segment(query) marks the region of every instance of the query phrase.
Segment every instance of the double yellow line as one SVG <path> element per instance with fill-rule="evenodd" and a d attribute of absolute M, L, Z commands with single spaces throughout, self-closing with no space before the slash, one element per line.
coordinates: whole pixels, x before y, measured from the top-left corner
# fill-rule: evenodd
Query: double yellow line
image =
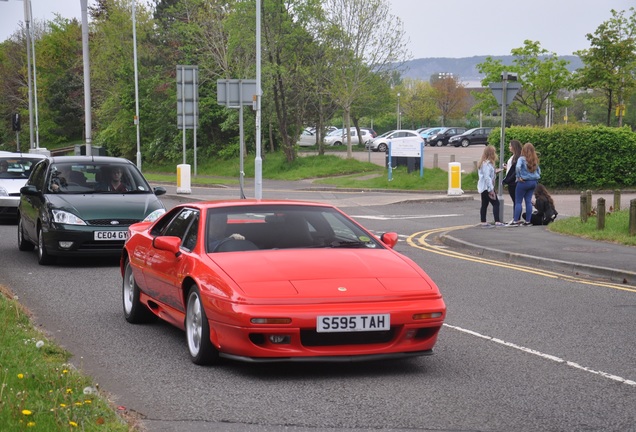
<path fill-rule="evenodd" d="M 439 228 L 415 233 L 409 236 L 406 241 L 410 246 L 440 255 L 477 263 L 489 265 L 523 272 L 551 278 L 564 280 L 577 283 L 608 288 L 624 291 L 636 293 L 636 288 L 631 288 L 624 285 L 609 282 L 597 281 L 567 275 L 555 272 L 523 266 L 511 263 L 476 257 L 456 251 L 445 249 L 431 243 L 428 239 L 441 232 L 447 232 L 467 228 L 474 225 L 462 225 L 464 226 L 447 227 Z"/>

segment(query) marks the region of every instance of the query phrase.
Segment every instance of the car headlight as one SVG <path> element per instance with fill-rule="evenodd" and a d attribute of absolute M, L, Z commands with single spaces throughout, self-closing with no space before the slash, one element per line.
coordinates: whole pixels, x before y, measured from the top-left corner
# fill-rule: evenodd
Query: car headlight
<path fill-rule="evenodd" d="M 77 216 L 69 212 L 61 210 L 56 210 L 52 210 L 53 220 L 56 223 L 72 225 L 87 225 L 86 222 Z"/>
<path fill-rule="evenodd" d="M 166 212 L 165 209 L 157 209 L 144 218 L 143 222 L 153 222 Z"/>

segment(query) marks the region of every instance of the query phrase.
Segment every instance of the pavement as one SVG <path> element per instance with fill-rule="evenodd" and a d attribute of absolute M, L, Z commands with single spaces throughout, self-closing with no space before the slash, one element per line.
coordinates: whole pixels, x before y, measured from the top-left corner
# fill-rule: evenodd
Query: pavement
<path fill-rule="evenodd" d="M 476 221 L 475 225 L 462 229 L 455 229 L 438 233 L 438 240 L 446 246 L 473 254 L 516 264 L 542 268 L 565 274 L 604 280 L 636 288 L 636 247 L 626 246 L 563 235 L 552 232 L 545 226 L 496 227 L 484 228 Z M 291 182 L 263 180 L 261 196 L 265 199 L 290 199 L 327 202 L 341 208 L 409 202 L 419 202 L 479 200 L 477 193 L 466 193 L 449 196 L 445 191 L 431 192 L 348 189 L 324 187 L 315 185 L 309 180 Z M 164 184 L 170 197 L 188 200 L 200 200 L 240 198 L 239 186 L 228 186 L 220 184 L 215 187 L 192 187 L 190 194 L 176 194 L 176 187 Z M 552 194 L 560 218 L 580 216 L 580 193 Z M 599 198 L 605 198 L 607 210 L 614 204 L 614 194 L 610 191 L 603 193 L 594 193 L 592 207 L 596 209 Z M 629 208 L 631 200 L 636 199 L 636 190 L 621 193 L 621 209 Z M 244 183 L 244 194 L 248 197 L 254 197 L 254 180 L 246 179 Z M 511 215 L 510 198 L 504 196 L 505 214 Z"/>

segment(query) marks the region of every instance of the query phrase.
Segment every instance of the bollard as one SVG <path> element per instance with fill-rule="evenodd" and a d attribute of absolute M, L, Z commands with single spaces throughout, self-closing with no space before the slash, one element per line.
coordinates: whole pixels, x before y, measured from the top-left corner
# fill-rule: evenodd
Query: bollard
<path fill-rule="evenodd" d="M 448 195 L 462 195 L 463 191 L 461 188 L 461 164 L 456 162 L 451 162 L 448 166 L 449 181 L 448 190 Z"/>
<path fill-rule="evenodd" d="M 621 205 L 621 191 L 619 190 L 615 190 L 614 193 L 614 206 L 613 211 L 615 212 L 620 211 Z"/>
<path fill-rule="evenodd" d="M 473 161 L 473 171 L 477 172 L 478 170 L 478 161 Z"/>
<path fill-rule="evenodd" d="M 581 222 L 586 223 L 588 215 L 587 210 L 587 196 L 586 194 L 583 190 L 580 195 L 580 214 Z"/>
<path fill-rule="evenodd" d="M 434 154 L 433 157 L 433 168 L 438 168 L 439 166 L 439 161 L 438 154 Z"/>
<path fill-rule="evenodd" d="M 598 198 L 597 203 L 597 230 L 603 230 L 605 227 L 605 199 L 601 197 L 602 198 Z"/>
<path fill-rule="evenodd" d="M 587 190 L 586 192 L 587 200 L 587 208 L 586 210 L 588 215 L 591 215 L 592 211 L 592 194 L 591 190 Z"/>
<path fill-rule="evenodd" d="M 450 162 L 454 162 L 456 161 L 455 156 L 453 153 L 451 156 L 450 154 Z"/>
<path fill-rule="evenodd" d="M 635 236 L 636 234 L 636 199 L 632 199 L 630 202 L 629 215 L 629 235 L 631 236 Z"/>
<path fill-rule="evenodd" d="M 177 188 L 176 190 L 177 194 L 191 194 L 191 166 L 188 164 L 178 164 L 177 167 Z"/>

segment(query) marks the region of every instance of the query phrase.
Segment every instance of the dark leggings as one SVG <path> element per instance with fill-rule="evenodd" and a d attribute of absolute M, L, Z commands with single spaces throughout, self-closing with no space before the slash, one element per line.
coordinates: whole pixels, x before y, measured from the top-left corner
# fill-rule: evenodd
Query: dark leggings
<path fill-rule="evenodd" d="M 515 201 L 516 183 L 516 182 L 508 186 L 508 191 L 511 198 L 513 207 L 514 207 Z"/>
<path fill-rule="evenodd" d="M 481 203 L 480 214 L 481 222 L 484 223 L 486 222 L 487 210 L 489 203 L 492 204 L 495 222 L 500 222 L 499 213 L 500 202 L 496 195 L 494 200 L 490 199 L 488 191 L 486 190 L 481 193 Z"/>

